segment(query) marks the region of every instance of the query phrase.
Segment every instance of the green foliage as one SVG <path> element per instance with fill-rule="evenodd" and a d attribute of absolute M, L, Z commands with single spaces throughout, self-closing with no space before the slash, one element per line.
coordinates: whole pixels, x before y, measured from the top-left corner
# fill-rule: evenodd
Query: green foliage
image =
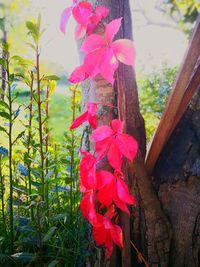
<path fill-rule="evenodd" d="M 67 130 L 71 122 L 80 110 L 80 89 L 72 86 L 69 90 L 68 97 L 55 94 L 58 78 L 55 74 L 38 73 L 40 68 L 33 70 L 33 66 L 40 65 L 38 49 L 41 33 L 40 26 L 41 22 L 40 16 L 36 22 L 30 22 L 26 24 L 30 35 L 34 42 L 29 44 L 34 48 L 38 61 L 33 62 L 17 55 L 12 55 L 7 46 L 5 60 L 1 61 L 6 74 L 7 88 L 4 101 L 0 99 L 0 132 L 1 136 L 0 145 L 0 266 L 61 266 L 82 266 L 88 256 L 86 250 L 88 243 L 89 229 L 79 210 L 80 197 L 78 168 L 79 162 L 79 152 L 77 148 L 80 143 L 81 136 L 77 133 Z M 26 90 L 15 89 L 19 82 Z M 57 127 L 62 130 L 57 137 Z M 39 105 L 41 113 L 37 111 Z M 63 129 L 60 125 L 64 125 Z"/>
<path fill-rule="evenodd" d="M 146 129 L 147 141 L 149 141 L 153 134 L 159 122 L 163 112 L 167 98 L 169 94 L 172 85 L 177 73 L 177 67 L 172 68 L 164 67 L 160 72 L 156 72 L 148 76 L 145 76 L 138 80 L 139 94 L 141 112 L 144 118 L 145 122 Z"/>
<path fill-rule="evenodd" d="M 167 0 L 169 1 L 165 1 L 165 3 L 168 9 L 170 14 L 177 22 L 179 26 L 185 33 L 189 35 L 191 32 L 193 24 L 197 18 L 200 10 L 200 4 L 199 0 Z"/>

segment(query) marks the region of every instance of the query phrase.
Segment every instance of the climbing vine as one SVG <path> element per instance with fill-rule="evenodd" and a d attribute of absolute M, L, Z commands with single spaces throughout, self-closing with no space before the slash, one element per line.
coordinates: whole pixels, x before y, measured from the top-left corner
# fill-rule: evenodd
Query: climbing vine
<path fill-rule="evenodd" d="M 104 125 L 98 126 L 97 114 L 99 106 L 105 103 L 88 102 L 87 107 L 85 112 L 75 119 L 70 128 L 75 129 L 87 121 L 93 130 L 90 137 L 95 143 L 95 151 L 93 154 L 87 151 L 81 150 L 82 158 L 80 164 L 80 190 L 83 194 L 80 206 L 84 217 L 90 222 L 94 239 L 97 245 L 104 245 L 106 249 L 106 253 L 107 257 L 111 256 L 114 242 L 118 247 L 123 247 L 122 229 L 118 224 L 118 211 L 121 210 L 129 214 L 129 210 L 127 205 L 136 205 L 135 199 L 130 193 L 128 187 L 125 182 L 125 176 L 122 169 L 123 157 L 132 162 L 137 154 L 138 145 L 136 140 L 131 136 L 123 132 L 124 122 L 118 119 L 112 120 L 111 125 Z M 76 39 L 85 38 L 82 44 L 81 49 L 84 55 L 83 64 L 79 66 L 73 71 L 68 79 L 72 83 L 76 84 L 81 82 L 88 78 L 92 80 L 99 74 L 107 81 L 113 85 L 115 78 L 115 73 L 118 68 L 120 62 L 129 65 L 134 65 L 135 57 L 135 50 L 133 42 L 127 39 L 113 40 L 121 26 L 122 18 L 118 18 L 107 24 L 102 21 L 109 15 L 109 10 L 103 6 L 98 6 L 95 8 L 88 2 L 74 0 L 72 6 L 66 8 L 61 15 L 60 29 L 64 33 L 70 16 L 73 16 L 77 24 L 75 34 Z M 97 164 L 106 156 L 112 171 L 104 170 L 97 170 Z M 104 34 L 97 34 L 95 30 L 99 25 L 103 26 Z"/>

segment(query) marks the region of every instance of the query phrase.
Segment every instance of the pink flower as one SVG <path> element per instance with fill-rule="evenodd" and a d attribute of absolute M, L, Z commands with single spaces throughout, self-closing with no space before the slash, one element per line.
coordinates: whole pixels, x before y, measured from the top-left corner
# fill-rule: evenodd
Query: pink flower
<path fill-rule="evenodd" d="M 135 157 L 137 152 L 138 145 L 136 140 L 131 136 L 127 134 L 123 133 L 123 122 L 119 120 L 115 119 L 116 120 L 112 120 L 112 128 L 106 125 L 98 127 L 93 133 L 92 135 L 92 139 L 96 141 L 96 150 L 98 157 L 98 159 L 101 159 L 105 154 L 107 151 L 107 157 L 110 164 L 113 168 L 117 169 L 121 169 L 122 163 L 122 156 L 124 156 L 128 159 L 132 161 Z"/>
<path fill-rule="evenodd" d="M 92 102 L 88 103 L 87 104 L 87 111 L 86 111 L 74 120 L 74 121 L 70 127 L 70 129 L 74 129 L 78 127 L 85 122 L 88 121 L 93 129 L 95 129 L 97 125 L 96 112 L 97 114 L 97 104 L 95 103 L 90 103 Z"/>

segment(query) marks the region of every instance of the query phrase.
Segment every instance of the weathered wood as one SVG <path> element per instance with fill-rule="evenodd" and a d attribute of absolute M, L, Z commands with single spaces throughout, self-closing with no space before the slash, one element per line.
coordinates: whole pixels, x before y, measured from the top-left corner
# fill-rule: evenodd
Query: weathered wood
<path fill-rule="evenodd" d="M 183 116 L 194 94 L 197 90 L 200 85 L 200 56 L 198 59 L 192 75 L 189 82 L 188 83 L 186 90 L 184 94 L 181 102 L 176 115 L 170 131 L 169 135 L 171 135 L 176 126 L 180 120 Z"/>
<path fill-rule="evenodd" d="M 173 233 L 172 244 L 170 254 L 170 267 L 193 267 L 200 266 L 200 260 L 199 256 L 200 250 L 200 178 L 200 122 L 200 87 L 194 96 L 189 106 L 181 120 L 176 127 L 160 155 L 153 172 L 153 177 L 155 188 L 159 195 L 163 208 L 171 222 Z"/>
<path fill-rule="evenodd" d="M 191 39 L 181 67 L 178 75 L 173 86 L 173 88 L 170 95 L 164 112 L 159 125 L 150 145 L 147 155 L 146 160 L 146 166 L 149 173 L 151 173 L 162 150 L 164 146 L 169 138 L 171 131 L 172 127 L 174 127 L 174 118 L 176 118 L 176 115 L 179 110 L 180 105 L 183 99 L 186 89 L 187 91 L 188 80 L 189 82 L 195 68 L 196 62 L 200 55 L 200 16 L 199 16 Z"/>

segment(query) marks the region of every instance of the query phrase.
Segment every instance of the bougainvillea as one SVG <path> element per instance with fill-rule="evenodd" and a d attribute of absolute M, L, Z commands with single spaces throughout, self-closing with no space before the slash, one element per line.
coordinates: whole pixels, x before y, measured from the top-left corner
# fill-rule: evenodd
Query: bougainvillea
<path fill-rule="evenodd" d="M 93 129 L 90 139 L 95 141 L 95 155 L 81 150 L 82 158 L 80 164 L 80 190 L 83 195 L 80 205 L 83 215 L 91 224 L 93 228 L 92 233 L 97 245 L 104 245 L 106 248 L 106 255 L 109 257 L 112 253 L 114 242 L 118 247 L 123 247 L 122 230 L 118 224 L 118 219 L 117 208 L 129 214 L 129 209 L 127 205 L 136 205 L 135 199 L 130 193 L 128 187 L 125 182 L 125 177 L 122 166 L 123 158 L 132 162 L 136 156 L 138 147 L 137 142 L 133 137 L 124 132 L 124 122 L 118 119 L 112 120 L 111 125 L 102 125 L 98 127 L 97 117 L 98 107 L 98 103 L 88 102 L 85 112 L 75 119 L 70 128 L 75 129 L 87 121 Z M 109 11 L 105 6 L 99 6 L 94 9 L 90 3 L 81 1 L 74 0 L 72 6 L 65 9 L 62 13 L 60 27 L 61 31 L 65 34 L 65 29 L 70 16 L 72 15 L 77 23 L 75 35 L 77 39 L 86 36 L 81 47 L 84 57 L 83 64 L 74 70 L 68 79 L 71 83 L 78 83 L 88 78 L 93 79 L 99 74 L 112 85 L 114 82 L 114 76 L 120 62 L 129 65 L 134 65 L 135 57 L 135 51 L 133 42 L 127 39 L 112 40 L 120 29 L 122 18 L 118 18 L 105 25 L 102 20 L 108 15 Z M 97 164 L 105 155 L 113 171 L 103 170 L 97 170 Z M 92 33 L 100 23 L 104 26 L 104 34 Z"/>

